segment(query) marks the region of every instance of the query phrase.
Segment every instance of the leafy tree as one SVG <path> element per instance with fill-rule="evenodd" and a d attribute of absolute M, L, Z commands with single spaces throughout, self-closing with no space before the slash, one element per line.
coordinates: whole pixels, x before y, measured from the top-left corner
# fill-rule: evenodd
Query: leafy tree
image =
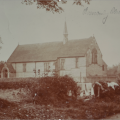
<path fill-rule="evenodd" d="M 107 74 L 110 75 L 117 75 L 117 73 L 118 65 L 113 65 L 112 67 L 107 70 Z"/>
<path fill-rule="evenodd" d="M 42 9 L 40 8 L 45 9 L 47 10 L 45 11 L 49 11 L 55 13 L 60 13 L 64 11 L 62 8 L 62 6 L 61 8 L 58 4 L 60 1 L 62 4 L 66 4 L 67 2 L 67 0 L 22 0 L 22 4 L 26 3 L 24 4 L 28 5 L 32 5 L 35 1 L 37 4 L 36 4 L 38 9 Z M 73 0 L 73 4 L 83 6 L 82 2 L 84 1 L 86 4 L 90 4 L 90 1 L 92 0 Z"/>

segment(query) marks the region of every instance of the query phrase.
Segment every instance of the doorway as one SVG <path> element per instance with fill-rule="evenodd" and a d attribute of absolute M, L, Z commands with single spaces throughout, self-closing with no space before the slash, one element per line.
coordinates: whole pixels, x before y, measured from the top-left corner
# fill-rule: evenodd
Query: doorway
<path fill-rule="evenodd" d="M 3 78 L 8 78 L 8 70 L 5 68 L 3 71 Z"/>

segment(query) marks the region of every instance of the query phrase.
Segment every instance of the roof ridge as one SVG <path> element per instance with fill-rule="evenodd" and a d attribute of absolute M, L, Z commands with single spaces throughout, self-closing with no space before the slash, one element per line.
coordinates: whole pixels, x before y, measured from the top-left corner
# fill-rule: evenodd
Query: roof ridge
<path fill-rule="evenodd" d="M 52 41 L 50 42 L 46 42 L 36 43 L 32 43 L 28 44 L 30 43 L 26 44 L 22 44 L 18 46 L 26 45 L 30 45 L 41 44 L 50 43 L 59 42 L 63 42 L 61 41 Z"/>
<path fill-rule="evenodd" d="M 32 43 L 28 44 L 30 43 L 24 44 L 22 44 L 18 46 L 25 45 L 31 45 L 35 44 L 33 45 L 38 44 L 43 44 L 47 43 L 45 44 L 49 43 L 60 42 L 64 42 L 62 41 L 53 41 L 49 42 L 45 42 L 37 43 Z M 72 39 L 68 40 L 68 42 L 74 40 L 86 40 L 90 38 L 93 38 L 91 37 L 87 38 L 83 38 L 79 39 Z"/>
<path fill-rule="evenodd" d="M 86 38 L 76 39 L 71 39 L 71 41 L 74 40 L 87 40 L 93 37 L 88 37 L 90 38 Z M 68 41 L 70 41 L 69 39 Z"/>
<path fill-rule="evenodd" d="M 17 46 L 16 50 L 12 53 L 7 62 L 12 62 L 35 61 L 41 61 L 56 60 L 58 56 L 59 57 L 78 56 L 84 56 L 85 53 L 89 45 L 93 39 L 93 37 L 88 37 L 90 38 L 69 40 L 68 43 L 69 44 L 64 45 L 63 44 L 62 45 L 63 41 L 56 41 L 40 43 L 29 44 L 25 44 Z M 30 54 L 27 54 L 28 53 Z"/>

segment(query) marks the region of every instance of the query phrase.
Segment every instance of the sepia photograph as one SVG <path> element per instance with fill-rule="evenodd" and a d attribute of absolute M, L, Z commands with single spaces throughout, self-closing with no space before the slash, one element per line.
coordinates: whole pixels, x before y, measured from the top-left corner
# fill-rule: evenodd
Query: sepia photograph
<path fill-rule="evenodd" d="M 92 120 L 97 119 L 101 120 L 108 119 L 120 119 L 120 42 L 120 0 L 0 0 L 0 119 L 14 119 L 18 120 L 23 119 L 60 119 L 58 120 L 66 119 L 71 120 L 75 119 L 79 120 L 81 119 Z"/>

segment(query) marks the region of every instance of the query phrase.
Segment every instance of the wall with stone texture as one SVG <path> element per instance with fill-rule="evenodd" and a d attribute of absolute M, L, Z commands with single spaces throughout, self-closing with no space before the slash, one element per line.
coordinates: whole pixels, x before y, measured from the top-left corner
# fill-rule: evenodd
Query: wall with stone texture
<path fill-rule="evenodd" d="M 90 45 L 87 51 L 86 56 L 86 72 L 87 76 L 92 75 L 92 76 L 97 75 L 101 75 L 99 76 L 104 75 L 106 74 L 106 72 L 102 70 L 103 61 L 102 56 L 102 54 L 97 43 L 96 42 L 95 38 L 92 43 Z M 97 51 L 97 64 L 93 64 L 92 61 L 92 51 L 95 47 Z"/>
<path fill-rule="evenodd" d="M 59 70 L 59 76 L 62 76 L 67 75 L 73 77 L 73 79 L 77 82 L 81 81 L 82 83 L 84 81 L 84 77 L 86 77 L 86 57 L 78 57 L 78 61 L 76 64 L 76 57 L 72 57 L 74 58 L 59 58 L 59 60 L 57 60 L 59 63 L 58 72 Z M 62 71 L 61 66 L 61 59 L 65 59 L 64 65 L 64 69 Z M 77 63 L 77 68 L 76 66 Z"/>

